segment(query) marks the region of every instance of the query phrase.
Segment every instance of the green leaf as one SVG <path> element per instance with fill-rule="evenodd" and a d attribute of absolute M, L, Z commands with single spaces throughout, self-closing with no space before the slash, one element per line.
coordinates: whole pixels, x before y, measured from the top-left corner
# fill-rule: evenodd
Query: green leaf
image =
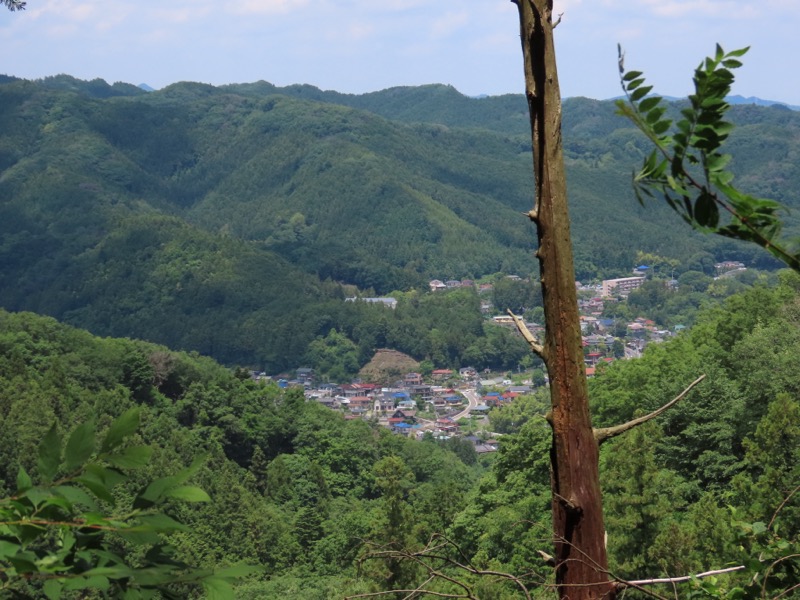
<path fill-rule="evenodd" d="M 209 577 L 202 580 L 201 583 L 206 593 L 207 600 L 234 600 L 235 596 L 231 584 L 223 579 L 213 577 Z"/>
<path fill-rule="evenodd" d="M 622 78 L 623 81 L 630 81 L 640 77 L 643 73 L 639 71 L 628 71 L 630 72 L 626 72 Z"/>
<path fill-rule="evenodd" d="M 179 486 L 168 491 L 165 495 L 169 497 L 190 502 L 207 502 L 211 500 L 209 496 L 205 491 L 198 487 L 192 486 Z"/>
<path fill-rule="evenodd" d="M 59 495 L 66 499 L 73 504 L 80 504 L 91 510 L 96 509 L 96 503 L 84 490 L 79 487 L 72 485 L 66 485 L 62 486 L 59 486 L 53 489 L 54 493 Z"/>
<path fill-rule="evenodd" d="M 158 543 L 160 539 L 157 533 L 149 529 L 142 527 L 131 527 L 133 528 L 124 529 L 117 531 L 116 534 L 130 542 L 137 545 L 149 545 Z"/>
<path fill-rule="evenodd" d="M 652 86 L 639 87 L 639 88 L 632 92 L 631 97 L 631 101 L 636 102 L 645 97 L 652 90 Z"/>
<path fill-rule="evenodd" d="M 125 438 L 135 433 L 139 426 L 140 416 L 138 407 L 130 409 L 124 413 L 114 421 L 107 432 L 100 449 L 100 453 L 106 453 L 117 447 L 123 442 Z"/>
<path fill-rule="evenodd" d="M 17 554 L 20 549 L 20 544 L 6 540 L 0 539 L 0 558 L 13 556 Z"/>
<path fill-rule="evenodd" d="M 723 170 L 727 165 L 730 161 L 732 157 L 728 154 L 714 154 L 706 157 L 706 167 L 709 171 L 714 172 L 718 172 Z"/>
<path fill-rule="evenodd" d="M 80 577 L 67 580 L 64 585 L 64 590 L 95 589 L 103 591 L 108 589 L 110 585 L 108 578 L 103 576 L 99 576 Z"/>
<path fill-rule="evenodd" d="M 201 455 L 194 459 L 190 466 L 169 477 L 163 477 L 152 482 L 145 488 L 143 492 L 139 493 L 133 503 L 133 508 L 148 508 L 160 501 L 169 490 L 180 485 L 197 472 L 206 460 L 206 455 Z"/>
<path fill-rule="evenodd" d="M 132 446 L 125 448 L 120 454 L 115 454 L 101 455 L 101 457 L 116 467 L 121 468 L 140 468 L 148 464 L 153 452 L 152 448 L 148 446 Z"/>
<path fill-rule="evenodd" d="M 709 192 L 702 192 L 695 203 L 694 212 L 695 219 L 701 227 L 716 228 L 719 221 L 719 210 L 715 199 Z"/>
<path fill-rule="evenodd" d="M 740 61 L 735 59 L 727 59 L 722 61 L 722 65 L 727 68 L 729 69 L 738 68 L 742 66 L 744 64 Z"/>
<path fill-rule="evenodd" d="M 22 466 L 20 466 L 17 474 L 16 483 L 17 492 L 18 494 L 28 489 L 32 486 L 32 480 L 28 474 Z"/>
<path fill-rule="evenodd" d="M 39 447 L 38 466 L 39 473 L 44 482 L 48 482 L 52 480 L 58 471 L 61 463 L 61 440 L 55 422 L 43 439 Z"/>
<path fill-rule="evenodd" d="M 645 82 L 645 78 L 640 78 L 632 81 L 627 84 L 626 89 L 630 92 L 636 89 Z"/>
<path fill-rule="evenodd" d="M 749 51 L 750 47 L 749 46 L 740 49 L 734 50 L 728 53 L 727 56 L 732 57 L 741 57 Z"/>
<path fill-rule="evenodd" d="M 214 577 L 231 578 L 236 579 L 263 572 L 264 568 L 260 566 L 240 563 L 232 566 L 216 570 L 214 572 Z"/>
<path fill-rule="evenodd" d="M 653 96 L 645 99 L 639 104 L 639 110 L 643 112 L 648 112 L 657 106 L 661 102 L 662 98 L 658 96 Z"/>
<path fill-rule="evenodd" d="M 43 590 L 47 598 L 51 600 L 58 600 L 61 596 L 62 587 L 62 583 L 58 580 L 54 579 L 48 579 L 43 586 Z"/>
<path fill-rule="evenodd" d="M 174 476 L 160 478 L 153 481 L 136 497 L 133 504 L 134 508 L 147 508 L 159 502 L 167 491 L 171 488 L 179 484 L 179 483 Z"/>
<path fill-rule="evenodd" d="M 185 525 L 165 514 L 142 515 L 139 518 L 142 530 L 146 530 L 162 532 L 175 531 L 182 531 L 188 529 Z"/>
<path fill-rule="evenodd" d="M 19 553 L 15 555 L 7 557 L 7 561 L 12 564 L 17 573 L 34 573 L 38 572 L 38 566 L 35 564 L 36 556 L 31 553 Z"/>
<path fill-rule="evenodd" d="M 767 529 L 766 525 L 762 522 L 756 522 L 752 524 L 752 530 L 755 535 L 764 534 L 767 530 Z"/>
<path fill-rule="evenodd" d="M 65 449 L 65 468 L 70 471 L 85 463 L 90 458 L 94 451 L 95 447 L 95 436 L 94 425 L 91 421 L 79 425 L 71 434 Z"/>
<path fill-rule="evenodd" d="M 77 478 L 76 481 L 82 484 L 93 493 L 96 497 L 113 505 L 115 504 L 115 500 L 110 491 L 103 481 L 99 480 L 96 477 L 90 476 Z"/>
<path fill-rule="evenodd" d="M 668 131 L 671 125 L 672 124 L 670 120 L 661 120 L 652 125 L 652 128 L 655 133 L 660 136 L 664 134 L 667 130 Z"/>
<path fill-rule="evenodd" d="M 647 123 L 651 125 L 661 120 L 666 110 L 663 106 L 656 106 L 647 113 L 646 118 Z M 641 102 L 643 103 L 649 100 L 649 98 L 647 98 Z M 655 96 L 654 98 L 659 99 L 660 102 L 660 97 Z"/>

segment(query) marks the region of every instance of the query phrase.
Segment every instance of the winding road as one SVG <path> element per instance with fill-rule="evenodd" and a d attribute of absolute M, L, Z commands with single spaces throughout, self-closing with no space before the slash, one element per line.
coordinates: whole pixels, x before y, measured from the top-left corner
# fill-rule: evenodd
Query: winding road
<path fill-rule="evenodd" d="M 480 404 L 481 397 L 475 389 L 460 390 L 460 392 L 468 401 L 467 407 L 461 412 L 451 418 L 455 421 L 469 416 L 471 410 Z"/>

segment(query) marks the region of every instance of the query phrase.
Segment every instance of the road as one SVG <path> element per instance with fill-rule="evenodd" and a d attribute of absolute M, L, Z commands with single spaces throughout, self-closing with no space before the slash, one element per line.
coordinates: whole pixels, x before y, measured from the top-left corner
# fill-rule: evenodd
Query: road
<path fill-rule="evenodd" d="M 461 412 L 452 417 L 454 421 L 458 421 L 460 419 L 468 417 L 471 410 L 480 404 L 481 398 L 475 389 L 467 389 L 459 391 L 468 401 L 467 407 Z"/>

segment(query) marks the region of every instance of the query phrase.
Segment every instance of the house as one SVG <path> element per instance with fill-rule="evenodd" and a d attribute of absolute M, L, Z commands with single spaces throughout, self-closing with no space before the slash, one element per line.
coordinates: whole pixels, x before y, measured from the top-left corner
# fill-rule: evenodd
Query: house
<path fill-rule="evenodd" d="M 512 316 L 508 315 L 498 315 L 493 317 L 492 318 L 493 322 L 500 325 L 513 326 L 516 324 Z"/>
<path fill-rule="evenodd" d="M 437 369 L 432 372 L 432 379 L 435 381 L 443 381 L 452 377 L 453 375 L 453 371 L 449 369 Z"/>
<path fill-rule="evenodd" d="M 361 411 L 365 411 L 369 410 L 373 408 L 373 399 L 367 396 L 355 396 L 349 398 L 349 408 L 350 412 L 354 412 Z"/>
<path fill-rule="evenodd" d="M 448 417 L 440 417 L 435 421 L 434 426 L 434 431 L 443 433 L 454 434 L 458 433 L 459 429 L 459 425 L 452 418 Z"/>
<path fill-rule="evenodd" d="M 305 385 L 306 383 L 311 384 L 314 378 L 314 370 L 311 368 L 298 368 L 296 371 L 296 380 L 300 383 Z"/>
<path fill-rule="evenodd" d="M 472 367 L 465 367 L 459 369 L 459 375 L 464 379 L 474 379 L 478 377 L 477 370 Z"/>
<path fill-rule="evenodd" d="M 463 397 L 459 394 L 454 392 L 443 396 L 443 399 L 447 405 L 451 406 L 463 404 Z"/>
<path fill-rule="evenodd" d="M 444 282 L 440 280 L 433 280 L 429 282 L 429 285 L 432 292 L 448 289 Z"/>
<path fill-rule="evenodd" d="M 590 366 L 596 366 L 602 355 L 600 352 L 590 352 L 586 355 L 585 362 Z"/>
<path fill-rule="evenodd" d="M 445 397 L 440 395 L 436 395 L 430 400 L 426 401 L 426 405 L 431 405 L 433 410 L 438 413 L 446 412 L 448 405 Z"/>
<path fill-rule="evenodd" d="M 521 385 L 519 386 L 510 386 L 507 390 L 507 392 L 512 393 L 519 395 L 530 394 L 532 389 L 530 385 Z"/>
<path fill-rule="evenodd" d="M 328 407 L 328 408 L 335 409 L 339 408 L 339 400 L 335 397 L 323 395 L 324 396 L 317 396 L 311 397 L 315 400 L 321 404 Z"/>
<path fill-rule="evenodd" d="M 408 390 L 413 397 L 418 398 L 425 402 L 433 399 L 433 391 L 431 386 L 423 384 L 424 385 L 419 385 L 409 386 Z"/>
<path fill-rule="evenodd" d="M 399 423 L 405 423 L 411 425 L 416 424 L 416 410 L 402 409 L 396 409 L 388 419 L 390 425 L 395 425 Z"/>
<path fill-rule="evenodd" d="M 373 410 L 375 414 L 384 414 L 395 410 L 395 403 L 393 398 L 387 398 L 383 396 L 379 395 L 374 397 Z"/>
<path fill-rule="evenodd" d="M 405 385 L 411 386 L 418 385 L 423 385 L 423 379 L 421 373 L 411 372 L 405 375 L 403 379 Z"/>

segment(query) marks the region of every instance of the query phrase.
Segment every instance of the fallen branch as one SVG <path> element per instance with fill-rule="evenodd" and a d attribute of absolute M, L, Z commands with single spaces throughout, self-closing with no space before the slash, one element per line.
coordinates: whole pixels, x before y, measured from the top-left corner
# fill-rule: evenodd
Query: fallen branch
<path fill-rule="evenodd" d="M 676 397 L 666 404 L 654 411 L 648 414 L 619 425 L 605 428 L 594 428 L 594 434 L 595 440 L 600 444 L 656 417 L 674 405 L 682 399 L 698 384 L 707 376 L 703 374 L 694 381 Z"/>

